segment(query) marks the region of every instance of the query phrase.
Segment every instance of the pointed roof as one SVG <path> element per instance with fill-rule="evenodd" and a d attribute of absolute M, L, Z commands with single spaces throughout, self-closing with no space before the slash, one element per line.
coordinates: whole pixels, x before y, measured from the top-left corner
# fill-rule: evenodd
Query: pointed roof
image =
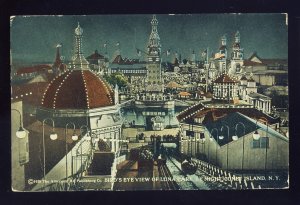
<path fill-rule="evenodd" d="M 117 55 L 113 61 L 112 63 L 115 64 L 119 64 L 124 62 L 124 61 L 121 55 Z"/>
<path fill-rule="evenodd" d="M 56 66 L 57 67 L 62 63 L 60 54 L 59 50 L 59 46 L 57 46 L 56 55 L 55 61 L 53 66 Z"/>
<path fill-rule="evenodd" d="M 74 48 L 75 52 L 72 58 L 72 62 L 70 63 L 72 70 L 89 70 L 89 63 L 85 58 L 82 51 L 82 38 L 83 30 L 80 26 L 78 21 L 78 25 L 76 29 L 75 30 L 75 43 Z"/>
<path fill-rule="evenodd" d="M 98 53 L 98 50 L 94 50 L 96 51 L 85 59 L 90 60 L 95 60 L 104 59 L 104 56 Z"/>
<path fill-rule="evenodd" d="M 214 82 L 215 83 L 239 83 L 237 82 L 239 81 L 235 80 L 225 73 L 224 73 L 218 77 Z"/>
<path fill-rule="evenodd" d="M 248 80 L 244 74 L 240 80 L 246 80 L 247 81 Z"/>
<path fill-rule="evenodd" d="M 166 86 L 166 88 L 178 88 L 183 87 L 181 85 L 173 81 L 169 82 Z"/>
<path fill-rule="evenodd" d="M 57 46 L 56 57 L 54 64 L 53 63 L 52 67 L 61 71 L 65 71 L 67 69 L 67 65 L 62 62 L 59 50 L 60 46 Z"/>
<path fill-rule="evenodd" d="M 185 92 L 181 92 L 177 95 L 184 96 L 188 96 L 192 95 L 188 92 L 187 92 L 183 91 Z"/>
<path fill-rule="evenodd" d="M 176 56 L 174 63 L 174 66 L 179 66 L 179 62 Z"/>
<path fill-rule="evenodd" d="M 257 52 L 253 52 L 252 55 L 247 59 L 251 61 L 253 58 L 257 58 L 261 63 L 262 61 L 262 60 L 257 54 Z"/>

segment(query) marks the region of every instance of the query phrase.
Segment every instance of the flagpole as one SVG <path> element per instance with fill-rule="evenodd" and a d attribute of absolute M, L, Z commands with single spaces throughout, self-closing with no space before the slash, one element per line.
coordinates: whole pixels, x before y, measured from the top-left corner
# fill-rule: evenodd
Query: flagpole
<path fill-rule="evenodd" d="M 207 46 L 207 51 L 206 55 L 207 59 L 207 65 L 208 63 L 208 58 L 209 48 Z"/>
<path fill-rule="evenodd" d="M 209 49 L 207 46 L 206 59 L 206 94 L 208 91 L 208 78 L 209 70 L 208 72 L 209 66 L 208 57 Z"/>
<path fill-rule="evenodd" d="M 136 28 L 134 28 L 134 48 L 136 48 Z"/>

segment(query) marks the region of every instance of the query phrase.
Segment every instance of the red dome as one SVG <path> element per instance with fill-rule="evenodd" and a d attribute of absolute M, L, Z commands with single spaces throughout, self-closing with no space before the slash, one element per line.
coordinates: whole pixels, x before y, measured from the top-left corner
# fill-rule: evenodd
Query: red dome
<path fill-rule="evenodd" d="M 59 109 L 89 109 L 101 107 L 110 106 L 114 104 L 114 97 L 113 92 L 109 85 L 102 79 L 98 77 L 89 70 L 72 70 L 64 73 L 56 77 L 49 85 L 44 94 L 42 101 L 42 106 L 46 108 Z"/>

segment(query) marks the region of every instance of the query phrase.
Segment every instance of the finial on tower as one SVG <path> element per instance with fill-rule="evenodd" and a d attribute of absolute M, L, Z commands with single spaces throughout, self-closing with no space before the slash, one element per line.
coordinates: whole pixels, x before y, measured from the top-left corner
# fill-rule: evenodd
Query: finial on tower
<path fill-rule="evenodd" d="M 226 46 L 226 42 L 227 38 L 226 39 L 226 34 L 224 34 L 221 39 L 221 42 L 223 46 Z"/>
<path fill-rule="evenodd" d="M 82 35 L 83 31 L 83 30 L 80 26 L 79 22 L 78 21 L 78 25 L 76 29 L 75 30 L 75 34 L 78 35 Z"/>
<path fill-rule="evenodd" d="M 152 19 L 151 22 L 152 25 L 158 25 L 158 22 L 156 18 L 156 15 L 154 14 Z"/>

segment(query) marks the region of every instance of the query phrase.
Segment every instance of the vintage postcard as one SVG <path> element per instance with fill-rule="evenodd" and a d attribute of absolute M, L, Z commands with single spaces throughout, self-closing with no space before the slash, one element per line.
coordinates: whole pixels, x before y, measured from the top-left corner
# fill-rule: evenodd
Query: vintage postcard
<path fill-rule="evenodd" d="M 167 14 L 56 16 L 10 16 L 11 94 L 12 190 L 32 192 L 65 191 L 89 191 L 160 190 L 204 190 L 289 189 L 289 133 L 288 70 L 288 33 L 287 14 L 251 14 L 235 13 L 231 14 Z"/>

